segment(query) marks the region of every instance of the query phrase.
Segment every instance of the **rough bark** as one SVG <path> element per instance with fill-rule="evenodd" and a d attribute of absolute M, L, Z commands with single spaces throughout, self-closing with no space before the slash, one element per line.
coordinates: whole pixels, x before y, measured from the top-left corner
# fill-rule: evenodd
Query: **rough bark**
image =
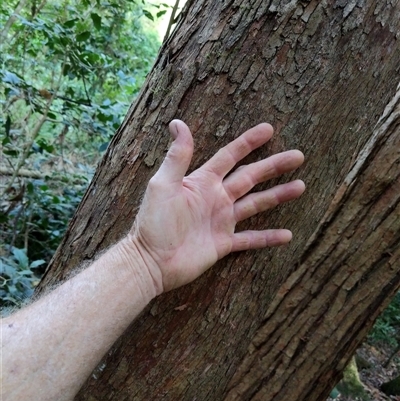
<path fill-rule="evenodd" d="M 398 97 L 376 126 L 400 79 L 400 2 L 373 0 L 277 1 L 253 0 L 221 1 L 203 0 L 189 3 L 187 13 L 170 39 L 166 42 L 138 100 L 133 104 L 98 168 L 94 178 L 42 283 L 41 289 L 65 278 L 74 267 L 88 261 L 123 235 L 131 225 L 147 183 L 161 162 L 170 141 L 165 125 L 173 118 L 182 118 L 193 129 L 196 150 L 191 169 L 199 166 L 219 148 L 256 123 L 269 120 L 276 128 L 274 140 L 245 160 L 251 161 L 285 149 L 296 148 L 303 150 L 307 161 L 298 176 L 306 182 L 308 190 L 300 200 L 254 218 L 237 228 L 287 227 L 293 230 L 295 239 L 289 247 L 234 254 L 225 258 L 193 284 L 159 297 L 131 326 L 108 354 L 78 395 L 78 400 L 275 400 L 323 400 L 338 380 L 347 362 L 378 314 L 400 286 L 399 259 L 400 205 Z"/>

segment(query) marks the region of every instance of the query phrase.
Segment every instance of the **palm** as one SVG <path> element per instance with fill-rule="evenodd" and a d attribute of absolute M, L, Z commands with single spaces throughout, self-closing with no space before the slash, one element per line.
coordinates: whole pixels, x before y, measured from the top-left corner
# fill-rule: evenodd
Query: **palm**
<path fill-rule="evenodd" d="M 272 128 L 266 124 L 262 124 L 248 131 L 221 150 L 203 166 L 185 178 L 184 176 L 191 159 L 193 146 L 190 132 L 186 125 L 179 121 L 174 121 L 170 127 L 171 133 L 175 136 L 175 140 L 161 168 L 149 183 L 144 200 L 135 223 L 134 236 L 142 245 L 154 263 L 161 270 L 162 286 L 165 291 L 181 286 L 195 279 L 222 257 L 233 251 L 283 244 L 290 240 L 292 234 L 287 230 L 270 230 L 235 233 L 236 223 L 271 207 L 299 196 L 304 191 L 304 184 L 299 180 L 273 188 L 269 190 L 245 196 L 256 184 L 298 167 L 303 162 L 303 155 L 298 151 L 285 152 L 241 168 L 227 176 L 236 163 L 253 150 L 267 141 L 272 136 Z"/>

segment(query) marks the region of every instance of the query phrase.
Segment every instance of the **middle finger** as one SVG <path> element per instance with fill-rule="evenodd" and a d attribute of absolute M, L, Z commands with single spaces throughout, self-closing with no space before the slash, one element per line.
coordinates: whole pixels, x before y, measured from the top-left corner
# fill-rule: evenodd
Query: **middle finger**
<path fill-rule="evenodd" d="M 298 168 L 304 162 L 304 154 L 298 150 L 291 150 L 271 156 L 266 159 L 241 167 L 228 176 L 223 182 L 224 187 L 231 200 L 235 201 L 247 193 L 256 185 L 267 180 L 274 178 Z"/>

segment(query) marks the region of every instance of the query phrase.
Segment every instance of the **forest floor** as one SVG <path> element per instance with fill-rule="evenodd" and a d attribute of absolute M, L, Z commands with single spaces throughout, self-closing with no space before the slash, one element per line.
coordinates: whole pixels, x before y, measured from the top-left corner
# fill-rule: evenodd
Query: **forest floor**
<path fill-rule="evenodd" d="M 365 389 L 369 396 L 371 401 L 400 401 L 400 396 L 387 396 L 380 390 L 380 386 L 384 383 L 389 381 L 399 375 L 400 371 L 400 356 L 398 352 L 393 358 L 386 368 L 385 365 L 386 363 L 393 351 L 393 350 L 386 346 L 373 346 L 365 342 L 357 352 L 358 357 L 357 359 L 361 361 L 361 366 L 358 366 L 360 379 L 363 384 Z M 329 397 L 327 401 L 358 401 L 358 398 L 354 398 L 350 396 L 340 395 L 334 399 Z"/>

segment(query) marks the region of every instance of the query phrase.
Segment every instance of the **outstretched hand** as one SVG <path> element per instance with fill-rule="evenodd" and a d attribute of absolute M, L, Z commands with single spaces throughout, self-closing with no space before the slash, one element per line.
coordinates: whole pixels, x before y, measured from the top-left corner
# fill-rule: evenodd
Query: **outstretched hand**
<path fill-rule="evenodd" d="M 291 231 L 284 229 L 272 229 L 257 231 L 244 231 L 235 233 L 235 227 L 237 223 L 256 214 L 298 197 L 305 191 L 305 185 L 300 179 L 256 193 L 247 194 L 255 185 L 296 169 L 303 163 L 304 157 L 300 151 L 292 150 L 274 155 L 263 160 L 241 167 L 230 173 L 236 164 L 252 151 L 267 142 L 273 134 L 273 128 L 264 122 L 249 130 L 220 150 L 204 165 L 189 175 L 185 177 L 193 154 L 193 139 L 189 128 L 181 120 L 173 120 L 168 127 L 174 140 L 161 167 L 149 183 L 144 199 L 129 237 L 139 250 L 155 282 L 157 293 L 170 290 L 191 282 L 203 273 L 219 259 L 232 252 L 285 244 L 292 239 Z"/>

